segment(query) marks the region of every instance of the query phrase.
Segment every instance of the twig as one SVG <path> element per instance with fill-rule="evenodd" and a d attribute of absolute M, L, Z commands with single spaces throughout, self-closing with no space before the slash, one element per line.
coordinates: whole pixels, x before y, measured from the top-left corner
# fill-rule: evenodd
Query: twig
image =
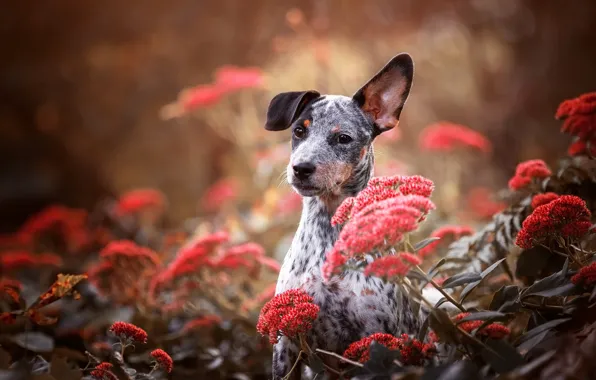
<path fill-rule="evenodd" d="M 336 353 L 324 350 L 318 348 L 314 351 L 321 353 L 328 355 L 329 355 L 347 363 L 351 364 L 358 367 L 363 367 L 363 364 L 346 358 Z"/>
<path fill-rule="evenodd" d="M 301 357 L 304 351 L 301 350 L 299 353 L 297 358 L 289 372 L 283 378 L 283 380 L 286 380 L 290 378 L 290 376 L 300 361 L 301 359 Z"/>
<path fill-rule="evenodd" d="M 458 302 L 446 292 L 445 292 L 443 288 L 436 283 L 433 279 L 428 277 L 424 271 L 423 271 L 418 265 L 414 267 L 424 276 L 427 281 L 445 297 L 448 301 L 454 305 L 463 312 L 467 312 L 467 310 Z"/>

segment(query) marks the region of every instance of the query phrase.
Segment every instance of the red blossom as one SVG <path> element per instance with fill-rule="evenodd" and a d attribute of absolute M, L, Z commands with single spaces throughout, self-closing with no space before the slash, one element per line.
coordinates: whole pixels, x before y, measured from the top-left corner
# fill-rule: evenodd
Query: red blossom
<path fill-rule="evenodd" d="M 404 195 L 417 195 L 425 197 L 430 197 L 434 189 L 434 185 L 432 181 L 428 179 L 418 175 L 412 176 L 404 176 L 401 184 L 399 185 L 398 190 Z"/>
<path fill-rule="evenodd" d="M 109 330 L 115 335 L 121 339 L 133 342 L 146 343 L 148 337 L 146 331 L 140 328 L 135 325 L 128 323 L 119 321 L 113 323 Z"/>
<path fill-rule="evenodd" d="M 206 85 L 200 85 L 190 89 L 185 90 L 180 94 L 179 99 L 180 104 L 185 112 L 188 112 L 200 108 L 208 107 L 216 104 L 220 102 L 222 98 L 228 91 L 226 87 L 215 84 L 208 84 Z"/>
<path fill-rule="evenodd" d="M 577 196 L 569 195 L 563 195 L 548 203 L 537 207 L 524 221 L 521 229 L 516 238 L 516 244 L 524 249 L 528 249 L 532 247 L 537 243 L 545 243 L 554 236 L 560 236 L 564 238 L 577 239 L 588 233 L 591 227 L 591 211 L 587 209 L 585 201 Z"/>
<path fill-rule="evenodd" d="M 158 366 L 168 373 L 172 372 L 173 366 L 173 361 L 169 354 L 164 351 L 165 350 L 159 349 L 154 349 L 150 354 L 150 356 L 154 358 Z"/>
<path fill-rule="evenodd" d="M 531 204 L 532 209 L 535 209 L 540 206 L 543 205 L 547 204 L 552 201 L 559 197 L 559 195 L 555 193 L 551 192 L 547 192 L 547 193 L 536 194 L 532 199 Z"/>
<path fill-rule="evenodd" d="M 193 319 L 185 324 L 182 329 L 185 332 L 193 330 L 212 326 L 221 323 L 222 321 L 221 317 L 214 315 L 205 315 L 205 316 Z"/>
<path fill-rule="evenodd" d="M 0 267 L 4 270 L 9 270 L 14 271 L 29 267 L 50 266 L 57 267 L 61 266 L 63 261 L 61 257 L 50 253 L 34 254 L 24 251 L 11 251 L 7 252 L 0 253 Z"/>
<path fill-rule="evenodd" d="M 127 192 L 121 195 L 116 206 L 115 211 L 118 216 L 137 214 L 146 211 L 154 211 L 161 213 L 166 204 L 166 200 L 164 194 L 158 190 L 154 189 L 136 189 Z"/>
<path fill-rule="evenodd" d="M 254 67 L 248 67 L 242 68 L 229 65 L 225 65 L 216 70 L 215 75 L 215 80 L 217 85 L 227 89 L 229 91 L 248 88 L 263 87 L 264 77 L 261 69 Z"/>
<path fill-rule="evenodd" d="M 535 159 L 523 162 L 517 165 L 515 175 L 509 180 L 509 188 L 512 190 L 519 190 L 526 187 L 531 184 L 534 179 L 540 179 L 548 177 L 552 175 L 551 171 L 543 160 Z"/>
<path fill-rule="evenodd" d="M 294 192 L 289 192 L 282 196 L 277 203 L 276 208 L 278 213 L 284 216 L 290 214 L 297 212 L 301 209 L 302 203 L 302 197 L 298 194 Z"/>
<path fill-rule="evenodd" d="M 430 343 L 426 344 L 408 336 L 407 334 L 403 334 L 399 337 L 383 333 L 376 333 L 351 344 L 342 355 L 349 359 L 358 361 L 362 363 L 367 362 L 370 358 L 370 347 L 373 341 L 386 347 L 390 350 L 399 350 L 401 355 L 400 361 L 406 365 L 422 365 L 426 359 L 432 357 L 436 351 L 434 344 Z"/>
<path fill-rule="evenodd" d="M 495 339 L 502 339 L 510 334 L 510 329 L 502 324 L 496 323 L 491 323 L 484 327 L 480 330 L 476 332 L 476 336 L 485 337 Z M 458 326 L 463 330 L 469 333 L 471 333 L 483 325 L 485 321 L 479 320 L 472 321 L 467 321 L 459 324 Z M 469 313 L 460 313 L 454 317 L 454 321 L 459 321 L 465 317 L 471 314 Z"/>
<path fill-rule="evenodd" d="M 566 100 L 560 104 L 557 110 L 555 117 L 560 120 L 563 120 L 571 116 L 580 115 L 588 115 L 596 113 L 596 92 L 592 92 L 590 93 L 586 93 L 576 98 Z"/>
<path fill-rule="evenodd" d="M 417 252 L 423 257 L 428 255 L 434 252 L 439 245 L 444 245 L 446 241 L 452 242 L 464 236 L 472 235 L 474 232 L 472 228 L 468 226 L 452 225 L 447 225 L 438 228 L 431 233 L 431 237 L 435 237 L 440 239 L 432 242 Z"/>
<path fill-rule="evenodd" d="M 448 122 L 439 122 L 426 127 L 421 133 L 419 139 L 419 145 L 422 150 L 451 152 L 457 148 L 471 148 L 486 153 L 490 152 L 492 148 L 490 141 L 484 135 L 465 126 Z"/>
<path fill-rule="evenodd" d="M 206 190 L 201 200 L 201 205 L 204 210 L 211 212 L 219 210 L 223 205 L 234 200 L 237 196 L 238 190 L 236 180 L 225 178 L 218 181 Z"/>
<path fill-rule="evenodd" d="M 101 380 L 117 380 L 117 377 L 111 372 L 113 368 L 112 364 L 107 362 L 103 362 L 99 364 L 95 366 L 95 368 L 90 374 L 93 378 Z"/>
<path fill-rule="evenodd" d="M 53 205 L 46 208 L 29 218 L 19 230 L 17 234 L 19 241 L 29 244 L 48 235 L 57 236 L 67 245 L 67 249 L 72 252 L 77 251 L 90 242 L 90 234 L 86 226 L 87 220 L 87 214 L 86 210 L 74 209 L 56 205 Z"/>
<path fill-rule="evenodd" d="M 590 264 L 581 268 L 578 273 L 571 277 L 571 281 L 575 284 L 581 284 L 585 286 L 590 286 L 596 283 L 596 261 Z"/>
<path fill-rule="evenodd" d="M 474 187 L 468 193 L 466 199 L 466 203 L 471 213 L 480 218 L 487 219 L 492 218 L 493 215 L 505 209 L 507 205 L 505 202 L 497 201 L 493 199 L 492 190 L 485 187 Z"/>
<path fill-rule="evenodd" d="M 364 272 L 366 276 L 374 276 L 382 278 L 386 280 L 391 280 L 407 274 L 412 266 L 418 265 L 421 263 L 421 259 L 415 255 L 405 252 L 401 252 L 395 255 L 384 256 L 375 260 L 366 266 Z"/>
<path fill-rule="evenodd" d="M 577 139 L 569 146 L 567 151 L 570 156 L 575 156 L 587 154 L 591 156 L 596 156 L 596 138 L 591 138 L 593 139 L 587 140 Z"/>
<path fill-rule="evenodd" d="M 148 248 L 139 246 L 132 241 L 126 240 L 111 241 L 106 247 L 104 247 L 100 253 L 100 257 L 109 261 L 112 262 L 116 261 L 122 257 L 124 257 L 138 261 L 144 262 L 154 267 L 157 267 L 161 265 L 161 261 L 157 253 Z"/>
<path fill-rule="evenodd" d="M 269 335 L 269 340 L 272 345 L 277 343 L 279 334 L 286 336 L 291 339 L 296 339 L 300 334 L 304 334 L 312 328 L 312 324 L 317 317 L 319 312 L 319 307 L 313 303 L 313 298 L 301 289 L 291 289 L 275 296 L 275 297 L 265 304 L 260 313 L 257 325 L 257 330 L 262 336 Z"/>
<path fill-rule="evenodd" d="M 342 267 L 347 263 L 347 257 L 343 255 L 336 249 L 331 249 L 326 255 L 325 261 L 322 267 L 322 277 L 326 282 L 334 275 L 340 274 L 342 271 Z"/>

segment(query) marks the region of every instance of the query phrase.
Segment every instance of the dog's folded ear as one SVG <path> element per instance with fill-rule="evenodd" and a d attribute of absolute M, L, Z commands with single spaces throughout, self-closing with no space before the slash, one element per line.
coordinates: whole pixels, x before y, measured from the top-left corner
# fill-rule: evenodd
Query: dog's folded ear
<path fill-rule="evenodd" d="M 408 53 L 402 53 L 393 58 L 375 75 L 360 89 L 353 96 L 353 98 L 364 112 L 368 114 L 375 122 L 376 133 L 378 134 L 393 128 L 398 124 L 400 115 L 409 93 L 412 83 L 414 67 L 412 59 Z"/>
<path fill-rule="evenodd" d="M 306 105 L 316 98 L 320 97 L 320 93 L 316 91 L 313 90 L 309 91 L 286 92 L 276 95 L 271 101 L 267 113 L 267 120 L 265 126 L 265 130 L 276 131 L 286 130 L 296 119 L 304 109 Z"/>

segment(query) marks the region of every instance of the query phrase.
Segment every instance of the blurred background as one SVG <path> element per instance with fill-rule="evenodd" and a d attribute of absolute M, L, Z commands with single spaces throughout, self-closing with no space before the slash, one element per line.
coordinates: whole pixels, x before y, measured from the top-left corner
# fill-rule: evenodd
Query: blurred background
<path fill-rule="evenodd" d="M 97 201 L 138 187 L 159 189 L 169 198 L 167 223 L 175 225 L 190 217 L 210 212 L 200 200 L 218 179 L 235 178 L 235 199 L 265 205 L 268 185 L 283 195 L 288 190 L 281 177 L 287 155 L 288 133 L 263 133 L 262 126 L 268 101 L 276 92 L 312 88 L 322 91 L 351 95 L 394 54 L 407 50 L 417 63 L 414 85 L 400 124 L 400 130 L 379 139 L 379 174 L 409 172 L 431 175 L 438 158 L 415 148 L 419 133 L 428 124 L 443 120 L 463 124 L 484 134 L 492 144 L 492 151 L 469 160 L 456 193 L 475 187 L 493 190 L 503 187 L 518 161 L 531 158 L 553 159 L 564 151 L 569 139 L 560 136 L 553 112 L 562 100 L 596 89 L 596 2 L 590 0 L 560 1 L 482 0 L 449 1 L 433 0 L 311 0 L 307 1 L 239 0 L 106 1 L 95 3 L 66 0 L 55 2 L 6 2 L 0 15 L 0 41 L 4 51 L 0 72 L 0 224 L 3 233 L 15 230 L 30 214 L 50 204 L 61 203 L 71 207 L 92 208 Z M 212 82 L 218 69 L 232 65 L 263 76 L 251 85 L 217 99 L 191 99 L 185 89 Z M 284 196 L 271 193 L 277 203 Z"/>

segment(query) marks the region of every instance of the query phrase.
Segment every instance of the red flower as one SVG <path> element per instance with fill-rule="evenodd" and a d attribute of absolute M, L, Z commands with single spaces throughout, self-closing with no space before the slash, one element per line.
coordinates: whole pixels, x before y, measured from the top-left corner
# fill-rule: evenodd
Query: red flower
<path fill-rule="evenodd" d="M 364 272 L 366 276 L 374 276 L 382 278 L 386 280 L 391 280 L 397 277 L 406 275 L 412 266 L 418 265 L 421 263 L 421 259 L 415 255 L 405 252 L 401 252 L 395 255 L 384 256 L 375 260 L 366 266 Z"/>
<path fill-rule="evenodd" d="M 596 156 L 596 138 L 593 138 L 589 140 L 576 139 L 568 148 L 568 154 L 571 156 L 576 156 L 581 155 L 588 154 L 592 156 Z"/>
<path fill-rule="evenodd" d="M 103 362 L 99 364 L 98 364 L 95 368 L 90 374 L 93 378 L 101 380 L 117 380 L 117 377 L 111 372 L 113 368 L 112 364 L 107 362 Z"/>
<path fill-rule="evenodd" d="M 412 176 L 402 176 L 402 182 L 398 188 L 401 194 L 406 195 L 417 195 L 425 197 L 430 197 L 434 189 L 434 185 L 432 181 L 423 177 L 418 175 Z"/>
<path fill-rule="evenodd" d="M 164 194 L 158 190 L 154 189 L 136 189 L 127 192 L 120 196 L 115 211 L 118 216 L 126 215 L 137 214 L 147 210 L 156 211 L 161 214 L 166 203 Z"/>
<path fill-rule="evenodd" d="M 74 252 L 89 243 L 90 239 L 90 235 L 86 226 L 87 220 L 87 213 L 85 210 L 73 209 L 61 206 L 54 205 L 46 208 L 29 218 L 20 229 L 18 232 L 19 241 L 24 242 L 29 244 L 48 235 L 57 236 L 66 244 L 68 250 Z"/>
<path fill-rule="evenodd" d="M 155 252 L 148 248 L 139 246 L 132 241 L 127 240 L 111 241 L 107 246 L 102 249 L 100 253 L 100 257 L 111 262 L 117 261 L 122 257 L 126 257 L 140 262 L 144 262 L 150 266 L 157 267 L 161 265 L 161 261 L 159 257 Z"/>
<path fill-rule="evenodd" d="M 222 322 L 222 320 L 219 316 L 215 315 L 207 315 L 202 317 L 194 319 L 186 323 L 182 329 L 184 332 L 189 331 L 201 328 L 208 327 L 218 324 Z"/>
<path fill-rule="evenodd" d="M 181 105 L 186 113 L 195 109 L 212 106 L 220 102 L 222 98 L 226 93 L 228 89 L 223 86 L 212 84 L 200 85 L 182 92 L 179 97 Z"/>
<path fill-rule="evenodd" d="M 347 263 L 347 257 L 343 256 L 337 249 L 331 249 L 326 255 L 326 259 L 322 267 L 322 277 L 326 282 L 334 275 L 340 274 L 342 271 L 342 267 Z"/>
<path fill-rule="evenodd" d="M 109 330 L 114 334 L 121 339 L 133 342 L 146 343 L 148 337 L 146 332 L 142 329 L 132 324 L 118 321 L 113 323 Z"/>
<path fill-rule="evenodd" d="M 276 344 L 278 340 L 278 335 L 280 334 L 292 339 L 296 339 L 300 334 L 304 334 L 312 328 L 312 324 L 317 317 L 319 312 L 319 307 L 313 303 L 313 298 L 304 291 L 300 289 L 291 289 L 275 296 L 275 297 L 265 304 L 260 313 L 257 325 L 257 330 L 262 336 L 269 335 L 269 340 L 271 344 Z"/>
<path fill-rule="evenodd" d="M 531 204 L 532 209 L 535 209 L 540 206 L 543 205 L 547 204 L 552 201 L 559 197 L 559 195 L 555 193 L 551 192 L 547 192 L 547 193 L 536 194 L 532 199 Z"/>
<path fill-rule="evenodd" d="M 490 189 L 483 187 L 475 187 L 468 192 L 466 199 L 466 203 L 468 206 L 471 213 L 480 218 L 487 219 L 492 218 L 493 215 L 505 209 L 506 207 L 506 203 L 494 200 Z"/>
<path fill-rule="evenodd" d="M 575 284 L 582 284 L 586 286 L 593 285 L 596 281 L 596 261 L 587 266 L 582 267 L 577 274 L 575 274 L 570 280 Z"/>
<path fill-rule="evenodd" d="M 468 226 L 448 225 L 439 228 L 435 230 L 431 233 L 431 237 L 436 237 L 440 239 L 432 242 L 425 247 L 419 250 L 418 253 L 423 257 L 428 255 L 435 251 L 436 248 L 440 245 L 444 245 L 446 240 L 450 242 L 457 240 L 463 236 L 472 235 L 474 232 L 472 228 Z"/>
<path fill-rule="evenodd" d="M 569 195 L 563 195 L 548 203 L 537 207 L 524 221 L 516 240 L 516 244 L 524 249 L 528 249 L 534 246 L 537 242 L 542 243 L 556 235 L 566 238 L 577 239 L 588 233 L 591 227 L 591 212 L 587 208 L 585 202 L 580 197 Z"/>
<path fill-rule="evenodd" d="M 510 334 L 510 329 L 502 324 L 495 323 L 491 323 L 480 330 L 476 332 L 476 336 L 485 337 L 495 339 L 502 339 Z M 476 320 L 474 321 L 467 321 L 462 323 L 458 325 L 461 329 L 469 333 L 471 333 L 485 323 L 481 320 Z M 454 317 L 454 321 L 458 321 L 471 314 L 469 313 L 460 313 Z"/>
<path fill-rule="evenodd" d="M 580 115 L 588 115 L 596 113 L 596 92 L 592 92 L 590 93 L 586 93 L 576 98 L 567 100 L 561 103 L 558 108 L 555 117 L 560 120 L 563 120 L 571 116 Z"/>
<path fill-rule="evenodd" d="M 420 135 L 419 140 L 419 145 L 422 150 L 437 151 L 445 151 L 450 152 L 460 147 L 468 147 L 486 153 L 490 152 L 492 148 L 490 141 L 484 135 L 465 126 L 448 122 L 440 122 L 431 125 L 425 128 Z"/>
<path fill-rule="evenodd" d="M 391 350 L 399 350 L 401 355 L 400 361 L 406 365 L 422 365 L 426 359 L 431 357 L 436 351 L 434 344 L 425 344 L 415 339 L 410 337 L 406 334 L 402 334 L 399 338 L 392 335 L 383 333 L 376 333 L 351 344 L 342 355 L 346 358 L 364 363 L 370 359 L 370 347 L 373 341 L 375 341 Z"/>
<path fill-rule="evenodd" d="M 523 162 L 517 165 L 514 177 L 511 178 L 509 182 L 509 188 L 512 190 L 519 190 L 528 186 L 535 179 L 540 179 L 548 177 L 553 174 L 543 160 L 535 159 Z"/>
<path fill-rule="evenodd" d="M 14 252 L 8 251 L 10 252 L 3 252 L 0 256 L 0 268 L 3 270 L 8 270 L 15 271 L 26 267 L 49 266 L 58 267 L 62 265 L 62 257 L 50 253 L 38 254 L 34 254 L 24 251 L 18 251 Z"/>
<path fill-rule="evenodd" d="M 263 87 L 263 74 L 260 68 L 252 67 L 240 68 L 235 66 L 227 65 L 218 69 L 215 73 L 216 84 L 225 88 L 229 91 L 232 90 L 237 90 L 247 88 Z"/>
<path fill-rule="evenodd" d="M 231 179 L 224 178 L 220 180 L 207 189 L 201 200 L 202 207 L 207 211 L 211 212 L 219 210 L 223 205 L 234 200 L 237 196 L 237 183 Z"/>
<path fill-rule="evenodd" d="M 159 349 L 154 349 L 150 354 L 150 356 L 154 358 L 158 366 L 165 370 L 168 374 L 172 371 L 173 367 L 173 361 L 169 354 L 164 351 L 165 350 Z"/>
<path fill-rule="evenodd" d="M 278 212 L 283 215 L 291 214 L 300 210 L 302 205 L 302 197 L 298 194 L 294 192 L 289 192 L 280 198 L 276 206 Z"/>

